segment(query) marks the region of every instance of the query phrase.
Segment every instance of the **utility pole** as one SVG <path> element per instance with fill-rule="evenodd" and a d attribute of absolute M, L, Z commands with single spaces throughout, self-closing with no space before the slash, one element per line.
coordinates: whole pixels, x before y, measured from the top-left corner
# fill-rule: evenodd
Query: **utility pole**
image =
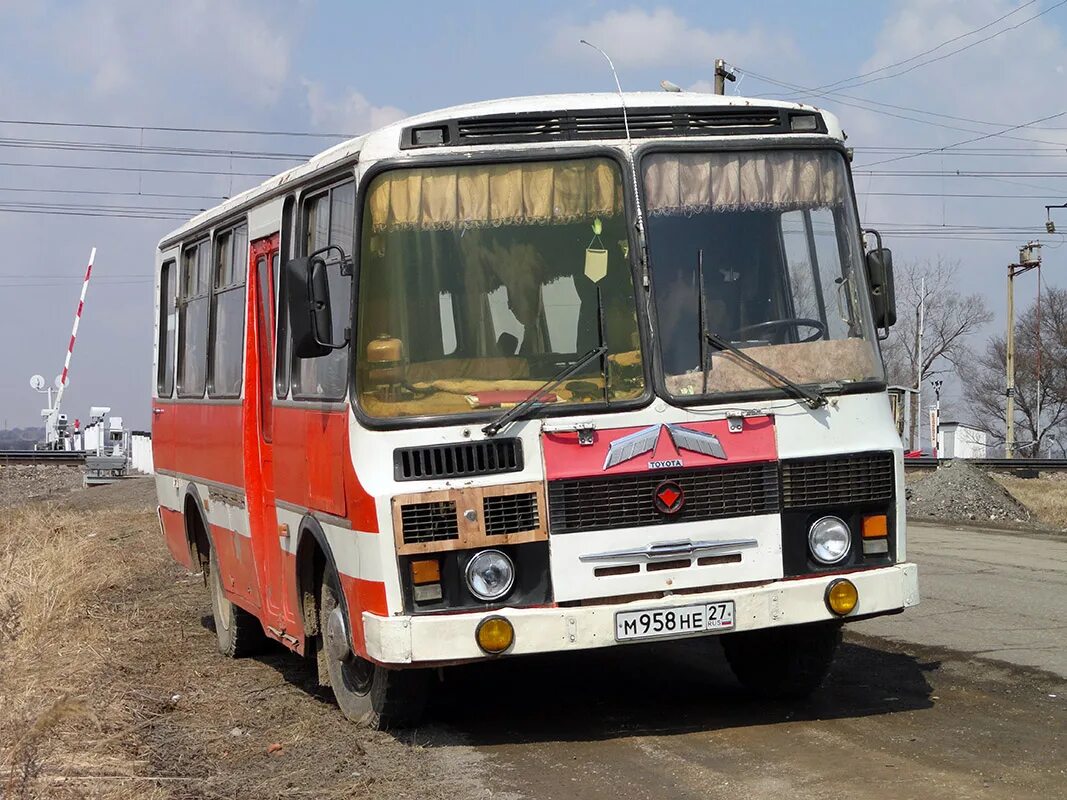
<path fill-rule="evenodd" d="M 1019 263 L 1008 265 L 1007 308 L 1006 352 L 1006 399 L 1005 420 L 1006 424 L 1005 445 L 1005 458 L 1014 458 L 1015 442 L 1014 419 L 1015 408 L 1014 353 L 1014 278 L 1018 275 L 1040 266 L 1041 260 L 1040 243 L 1030 242 L 1019 250 Z"/>
<path fill-rule="evenodd" d="M 714 75 L 715 79 L 714 88 L 715 95 L 725 95 L 725 81 L 728 80 L 732 82 L 736 81 L 736 76 L 734 72 L 726 67 L 725 60 L 719 57 L 715 61 L 715 71 Z"/>
<path fill-rule="evenodd" d="M 915 351 L 916 356 L 915 367 L 915 400 L 914 413 L 912 421 L 912 447 L 916 450 L 921 451 L 922 422 L 921 417 L 921 387 L 923 360 L 922 354 L 923 344 L 923 333 L 925 321 L 925 277 L 922 277 L 920 287 L 920 297 L 916 310 Z"/>

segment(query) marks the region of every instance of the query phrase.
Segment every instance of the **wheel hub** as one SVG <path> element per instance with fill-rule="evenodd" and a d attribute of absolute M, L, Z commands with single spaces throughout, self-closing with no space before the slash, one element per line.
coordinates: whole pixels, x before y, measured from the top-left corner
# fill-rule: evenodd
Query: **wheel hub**
<path fill-rule="evenodd" d="M 352 656 L 345 618 L 340 607 L 335 607 L 328 615 L 324 639 L 325 648 L 330 658 L 340 662 L 347 662 Z"/>

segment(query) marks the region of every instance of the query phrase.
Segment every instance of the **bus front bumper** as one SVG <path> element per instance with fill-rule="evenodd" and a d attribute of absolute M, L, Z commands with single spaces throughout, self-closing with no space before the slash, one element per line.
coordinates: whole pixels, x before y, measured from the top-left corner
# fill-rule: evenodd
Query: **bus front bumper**
<path fill-rule="evenodd" d="M 898 612 L 919 602 L 917 565 L 904 563 L 890 567 L 847 573 L 778 581 L 764 585 L 623 602 L 571 607 L 507 608 L 487 612 L 410 616 L 380 616 L 364 612 L 363 619 L 367 657 L 384 665 L 413 665 L 471 661 L 491 657 L 480 649 L 474 636 L 479 623 L 488 616 L 505 617 L 514 627 L 514 642 L 503 655 L 516 655 L 580 650 L 618 645 L 615 635 L 615 612 L 664 609 L 733 600 L 735 607 L 735 624 L 731 630 L 741 631 L 833 620 L 849 621 L 854 618 Z M 844 577 L 856 584 L 859 598 L 856 608 L 843 618 L 830 612 L 824 600 L 829 583 Z M 680 636 L 656 636 L 655 642 L 684 637 Z"/>

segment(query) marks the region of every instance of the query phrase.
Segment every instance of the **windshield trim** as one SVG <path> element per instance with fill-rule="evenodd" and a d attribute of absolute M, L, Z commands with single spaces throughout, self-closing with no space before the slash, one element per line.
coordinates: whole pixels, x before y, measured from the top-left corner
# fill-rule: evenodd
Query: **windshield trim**
<path fill-rule="evenodd" d="M 629 258 L 642 354 L 643 393 L 637 398 L 608 403 L 602 400 L 546 406 L 537 417 L 525 417 L 526 422 L 541 418 L 633 411 L 650 405 L 657 396 L 650 352 L 648 312 L 638 258 L 640 247 L 635 226 L 628 223 L 635 218 L 635 202 L 632 191 L 633 177 L 628 160 L 622 150 L 612 146 L 584 144 L 580 146 L 545 146 L 515 150 L 488 150 L 476 153 L 431 153 L 393 157 L 372 163 L 357 179 L 356 209 L 351 302 L 353 330 L 359 331 L 359 311 L 358 296 L 360 281 L 364 214 L 370 182 L 381 173 L 391 170 L 463 165 L 488 165 L 506 163 L 567 160 L 599 157 L 609 159 L 619 167 L 623 183 L 623 200 L 630 251 Z M 363 427 L 374 430 L 387 430 L 455 425 L 479 426 L 499 417 L 499 409 L 487 409 L 461 413 L 383 418 L 370 415 L 359 402 L 355 349 L 360 344 L 353 340 L 348 380 L 350 404 L 356 418 Z"/>
<path fill-rule="evenodd" d="M 849 149 L 838 139 L 824 135 L 801 141 L 781 137 L 761 139 L 678 141 L 673 142 L 662 140 L 645 143 L 635 148 L 634 159 L 638 175 L 637 183 L 642 208 L 647 208 L 647 193 L 643 182 L 639 176 L 646 157 L 658 153 L 763 151 L 776 150 L 829 150 L 838 152 L 842 157 L 846 172 L 851 204 L 857 225 L 855 233 L 860 245 L 858 252 L 863 253 L 859 212 L 855 194 Z M 764 388 L 740 391 L 689 395 L 673 395 L 666 386 L 666 375 L 663 369 L 658 305 L 655 301 L 655 266 L 651 243 L 648 243 L 649 275 L 652 297 L 650 304 L 651 324 L 656 333 L 650 356 L 655 394 L 669 403 L 682 408 L 776 399 L 797 400 L 785 389 L 769 384 Z M 888 384 L 879 341 L 873 340 L 872 344 L 883 373 L 879 379 L 836 384 L 795 382 L 805 388 L 814 388 L 827 397 L 847 394 L 871 392 L 885 390 Z M 867 314 L 871 314 L 869 300 L 864 291 L 860 300 Z"/>

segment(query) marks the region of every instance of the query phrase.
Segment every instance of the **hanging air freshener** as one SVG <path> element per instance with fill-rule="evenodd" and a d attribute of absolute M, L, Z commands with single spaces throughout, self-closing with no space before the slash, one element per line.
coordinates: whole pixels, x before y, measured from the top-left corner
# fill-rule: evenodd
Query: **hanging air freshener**
<path fill-rule="evenodd" d="M 597 217 L 592 223 L 593 236 L 586 249 L 584 273 L 592 282 L 600 282 L 607 274 L 608 252 L 600 237 L 602 230 L 602 221 Z"/>

